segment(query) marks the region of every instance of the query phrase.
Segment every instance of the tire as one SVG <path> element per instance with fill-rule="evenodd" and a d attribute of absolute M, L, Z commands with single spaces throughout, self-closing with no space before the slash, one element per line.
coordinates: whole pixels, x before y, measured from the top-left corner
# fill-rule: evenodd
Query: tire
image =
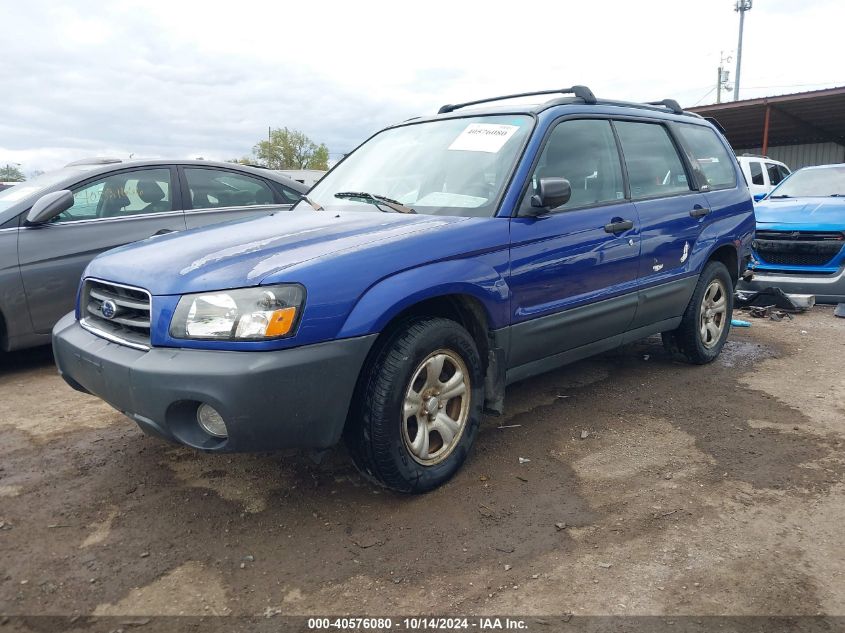
<path fill-rule="evenodd" d="M 676 330 L 662 333 L 664 347 L 674 357 L 689 363 L 700 365 L 710 363 L 718 357 L 729 334 L 733 308 L 734 289 L 733 282 L 727 268 L 721 262 L 711 261 L 705 266 L 684 314 L 680 325 Z M 720 297 L 724 299 L 724 311 L 718 311 Z"/>
<path fill-rule="evenodd" d="M 482 414 L 483 394 L 483 374 L 481 360 L 474 340 L 462 326 L 452 320 L 441 318 L 415 318 L 404 322 L 387 336 L 363 371 L 345 434 L 353 460 L 364 475 L 387 488 L 406 493 L 428 492 L 448 481 L 463 464 L 476 437 Z"/>

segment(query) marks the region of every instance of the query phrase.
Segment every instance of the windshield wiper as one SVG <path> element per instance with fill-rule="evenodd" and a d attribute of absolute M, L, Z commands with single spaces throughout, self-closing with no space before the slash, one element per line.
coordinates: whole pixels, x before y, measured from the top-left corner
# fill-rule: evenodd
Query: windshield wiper
<path fill-rule="evenodd" d="M 310 198 L 306 195 L 301 195 L 299 199 L 300 201 L 304 201 L 310 205 L 315 211 L 322 211 L 326 210 L 319 204 Z"/>
<path fill-rule="evenodd" d="M 833 193 L 835 194 L 830 194 L 829 198 L 830 197 L 845 197 L 845 193 Z"/>
<path fill-rule="evenodd" d="M 784 194 L 781 194 L 777 195 L 773 195 L 769 196 L 770 199 L 779 198 L 791 198 L 792 196 Z"/>
<path fill-rule="evenodd" d="M 365 192 L 339 192 L 334 194 L 334 197 L 344 199 L 357 198 L 369 202 L 375 206 L 380 210 L 384 212 L 380 205 L 383 205 L 398 213 L 409 213 L 414 214 L 417 212 L 412 208 L 408 207 L 395 200 L 384 196 Z"/>

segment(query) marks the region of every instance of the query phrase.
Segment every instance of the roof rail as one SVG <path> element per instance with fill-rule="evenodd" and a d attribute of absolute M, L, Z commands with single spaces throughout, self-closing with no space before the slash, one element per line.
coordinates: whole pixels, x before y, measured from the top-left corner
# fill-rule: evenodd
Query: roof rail
<path fill-rule="evenodd" d="M 563 94 L 572 94 L 581 99 L 587 104 L 596 104 L 597 100 L 594 94 L 588 87 L 581 85 L 575 85 L 569 88 L 512 94 L 478 100 L 457 104 L 446 104 L 439 109 L 438 114 L 442 114 L 452 112 L 458 109 L 474 105 L 515 98 L 540 95 Z"/>

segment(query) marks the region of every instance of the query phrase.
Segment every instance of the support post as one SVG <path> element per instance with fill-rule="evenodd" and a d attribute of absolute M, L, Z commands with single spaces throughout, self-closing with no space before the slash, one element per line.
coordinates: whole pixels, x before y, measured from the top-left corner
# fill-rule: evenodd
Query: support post
<path fill-rule="evenodd" d="M 769 140 L 769 133 L 770 119 L 771 107 L 767 101 L 765 111 L 763 132 L 762 147 L 762 151 L 763 157 L 767 155 Z"/>

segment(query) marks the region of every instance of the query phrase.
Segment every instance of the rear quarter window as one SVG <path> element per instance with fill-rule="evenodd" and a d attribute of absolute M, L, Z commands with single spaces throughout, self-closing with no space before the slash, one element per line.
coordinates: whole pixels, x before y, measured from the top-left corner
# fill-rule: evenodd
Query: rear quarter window
<path fill-rule="evenodd" d="M 703 177 L 707 186 L 711 189 L 724 189 L 736 186 L 736 175 L 734 167 L 734 160 L 713 130 L 706 126 L 687 124 L 679 124 L 675 127 L 685 147 L 690 154 L 697 172 Z M 752 169 L 752 180 L 754 180 L 754 173 Z"/>

